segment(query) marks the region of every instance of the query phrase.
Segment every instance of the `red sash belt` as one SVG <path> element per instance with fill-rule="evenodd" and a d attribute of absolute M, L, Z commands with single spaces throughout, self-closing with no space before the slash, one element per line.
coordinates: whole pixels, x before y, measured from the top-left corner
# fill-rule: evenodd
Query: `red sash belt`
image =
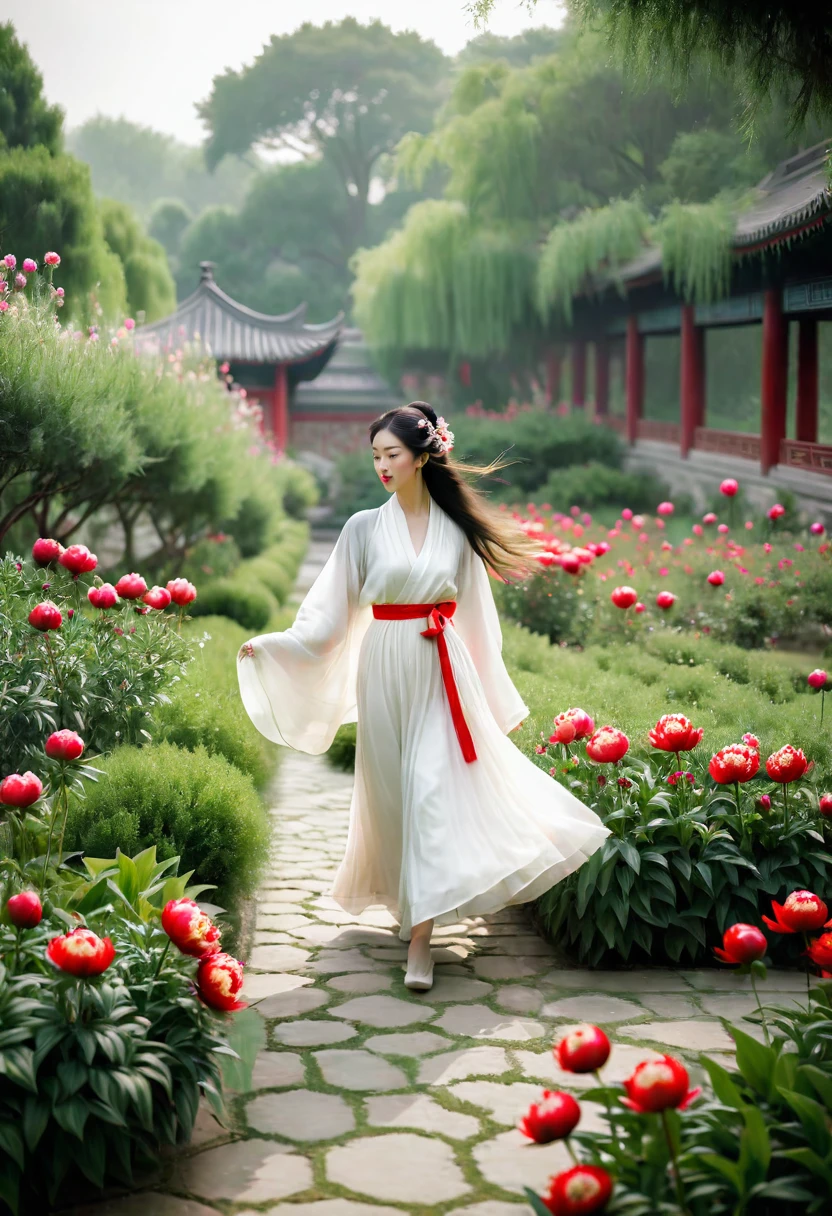
<path fill-rule="evenodd" d="M 436 637 L 442 676 L 456 733 L 466 762 L 473 762 L 477 757 L 472 737 L 462 711 L 457 687 L 449 655 L 444 631 L 457 607 L 456 601 L 445 601 L 434 604 L 373 604 L 373 616 L 378 619 L 396 620 L 415 619 L 426 616 L 430 626 L 420 634 L 428 638 Z"/>

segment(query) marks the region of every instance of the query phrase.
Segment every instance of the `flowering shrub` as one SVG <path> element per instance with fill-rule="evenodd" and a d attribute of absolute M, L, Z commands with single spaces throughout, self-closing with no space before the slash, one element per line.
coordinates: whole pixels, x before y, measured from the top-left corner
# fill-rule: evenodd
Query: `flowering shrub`
<path fill-rule="evenodd" d="M 264 1037 L 256 1015 L 235 1021 L 216 1010 L 242 1007 L 210 999 L 190 952 L 180 953 L 164 919 L 165 907 L 188 905 L 208 888 L 188 886 L 190 875 L 177 876 L 178 858 L 157 862 L 153 847 L 133 858 L 85 859 L 83 871 L 65 865 L 45 889 L 43 905 L 33 892 L 25 890 L 0 903 L 0 1026 L 0 1195 L 14 1214 L 41 1211 L 84 1181 L 100 1189 L 110 1180 L 130 1185 L 135 1167 L 155 1164 L 161 1147 L 189 1140 L 203 1095 L 223 1118 L 220 1061 L 224 1052 L 249 1061 Z M 201 913 L 210 927 L 203 935 L 214 952 L 220 951 L 220 931 Z M 24 875 L 7 867 L 6 891 Z M 23 918 L 20 910 L 25 895 L 30 912 Z"/>
<path fill-rule="evenodd" d="M 153 708 L 163 702 L 174 679 L 183 671 L 192 647 L 176 632 L 176 617 L 142 603 L 141 595 L 125 603 L 111 587 L 109 596 L 100 595 L 108 585 L 98 586 L 92 571 L 74 576 L 60 560 L 39 568 L 8 556 L 0 561 L 0 753 L 8 769 L 17 769 L 40 752 L 44 729 L 73 728 L 81 732 L 89 751 L 101 754 L 120 742 L 139 742 L 150 737 Z"/>
<path fill-rule="evenodd" d="M 683 715 L 664 715 L 648 735 L 655 751 L 649 759 L 631 756 L 627 735 L 611 727 L 600 728 L 583 747 L 561 743 L 556 734 L 536 747 L 536 759 L 564 758 L 548 770 L 598 813 L 612 834 L 579 870 L 537 900 L 536 913 L 546 935 L 592 966 L 606 959 L 650 958 L 653 962 L 699 961 L 706 956 L 706 943 L 730 924 L 758 916 L 762 904 L 797 888 L 826 887 L 832 857 L 826 847 L 827 828 L 812 781 L 814 770 L 797 749 L 780 748 L 762 766 L 755 739 L 718 750 L 708 762 L 702 754 L 702 731 Z"/>
<path fill-rule="evenodd" d="M 525 1188 L 536 1216 L 570 1216 L 588 1212 L 626 1212 L 641 1216 L 675 1212 L 696 1216 L 773 1216 L 796 1216 L 828 1210 L 832 1164 L 832 984 L 808 990 L 805 1008 L 793 1001 L 785 1008 L 761 1005 L 755 979 L 766 979 L 766 938 L 754 925 L 733 925 L 724 936 L 719 958 L 750 974 L 760 1013 L 745 1018 L 762 1026 L 764 1042 L 723 1018 L 723 1024 L 735 1042 L 736 1070 L 729 1071 L 705 1055 L 699 1057 L 707 1078 L 706 1088 L 691 1088 L 687 1068 L 668 1054 L 639 1063 L 621 1089 L 598 1080 L 598 1088 L 584 1091 L 583 1098 L 603 1104 L 606 1129 L 592 1133 L 580 1131 L 581 1106 L 570 1094 L 545 1092 L 519 1121 L 519 1130 L 538 1144 L 562 1139 L 576 1165 L 552 1178 L 543 1196 Z M 827 909 L 814 893 L 802 891 L 785 901 L 796 919 L 819 928 Z M 566 1073 L 587 1071 L 575 1065 L 568 1045 L 572 1031 L 552 1047 L 557 1063 Z M 810 945 L 807 955 L 822 968 L 826 957 L 824 938 L 829 938 L 832 957 L 832 934 L 825 934 Z M 580 1027 L 588 1041 L 603 1033 L 596 1027 Z M 586 1159 L 579 1162 L 571 1143 L 574 1138 Z"/>
<path fill-rule="evenodd" d="M 639 639 L 657 630 L 687 630 L 753 648 L 795 634 L 803 625 L 832 625 L 832 548 L 822 532 L 778 533 L 778 518 L 767 521 L 765 532 L 751 519 L 740 533 L 710 512 L 679 541 L 668 540 L 666 503 L 653 517 L 624 509 L 612 528 L 605 528 L 574 506 L 567 514 L 529 502 L 525 512 L 513 512 L 522 529 L 540 540 L 540 572 L 521 583 L 498 587 L 501 605 L 508 615 L 554 641 L 584 645 L 595 640 L 605 644 Z"/>

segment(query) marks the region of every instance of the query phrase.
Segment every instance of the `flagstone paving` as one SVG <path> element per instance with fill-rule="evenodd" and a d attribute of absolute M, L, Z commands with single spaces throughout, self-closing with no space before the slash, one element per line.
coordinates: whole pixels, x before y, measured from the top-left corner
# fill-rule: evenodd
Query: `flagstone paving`
<path fill-rule="evenodd" d="M 721 970 L 587 971 L 560 967 L 554 950 L 536 934 L 525 909 L 518 908 L 440 928 L 434 936 L 435 984 L 426 994 L 405 990 L 406 951 L 391 913 L 377 908 L 356 916 L 346 914 L 328 895 L 333 873 L 344 852 L 353 777 L 330 767 L 324 758 L 285 750 L 273 794 L 271 863 L 260 894 L 256 941 L 249 955 L 243 995 L 263 1017 L 268 1043 L 256 1062 L 251 1093 L 230 1096 L 231 1126 L 224 1128 L 202 1111 L 193 1144 L 164 1170 L 155 1190 L 83 1209 L 83 1216 L 204 1216 L 211 1212 L 234 1216 L 392 1216 L 397 1212 L 461 1216 L 529 1216 L 522 1187 L 542 1189 L 551 1174 L 569 1163 L 563 1145 L 532 1146 L 515 1127 L 518 1119 L 546 1086 L 580 1091 L 596 1084 L 594 1078 L 565 1073 L 555 1064 L 551 1042 L 577 1021 L 591 1020 L 604 1027 L 615 1044 L 603 1076 L 618 1084 L 638 1062 L 668 1048 L 686 1060 L 695 1079 L 702 1075 L 697 1056 L 704 1049 L 730 1065 L 730 1042 L 718 1017 L 738 1017 L 754 1008 L 747 980 Z M 765 996 L 788 1000 L 806 990 L 802 975 L 771 975 Z M 600 1127 L 600 1111 L 584 1102 L 584 1126 Z M 304 570 L 307 586 L 315 563 Z"/>

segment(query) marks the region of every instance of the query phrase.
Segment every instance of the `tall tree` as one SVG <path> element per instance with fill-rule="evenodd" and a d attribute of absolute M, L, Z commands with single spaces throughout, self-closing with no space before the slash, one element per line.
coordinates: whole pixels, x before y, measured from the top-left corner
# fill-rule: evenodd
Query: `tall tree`
<path fill-rule="evenodd" d="M 703 51 L 725 71 L 738 72 L 754 105 L 767 104 L 775 91 L 790 95 L 792 127 L 798 128 L 812 110 L 818 116 L 832 114 L 832 74 L 828 68 L 832 57 L 832 8 L 816 0 L 613 0 L 572 0 L 572 6 L 588 19 L 607 18 L 610 38 L 628 46 L 634 63 L 662 71 L 668 63 L 686 77 L 693 57 Z M 497 0 L 469 0 L 466 6 L 480 26 L 487 22 Z M 534 8 L 538 0 L 525 0 L 528 9 Z"/>
<path fill-rule="evenodd" d="M 336 173 L 347 203 L 349 244 L 352 249 L 366 239 L 369 190 L 379 162 L 409 130 L 426 131 L 431 126 L 447 73 L 447 61 L 436 46 L 412 32 L 396 34 L 377 20 L 365 26 L 350 17 L 340 22 L 316 26 L 306 23 L 289 36 L 274 36 L 253 63 L 240 71 L 231 70 L 215 78 L 212 94 L 198 109 L 209 131 L 205 158 L 213 166 L 227 153 L 242 154 L 254 146 L 287 149 L 306 159 L 324 158 Z"/>
<path fill-rule="evenodd" d="M 63 113 L 59 106 L 50 106 L 43 95 L 43 81 L 25 45 L 19 42 L 11 22 L 0 25 L 0 151 L 19 147 L 28 148 L 43 144 L 53 156 L 61 151 Z"/>
<path fill-rule="evenodd" d="M 177 199 L 195 216 L 209 205 L 241 205 L 249 184 L 259 169 L 254 157 L 245 162 L 234 156 L 218 166 L 212 174 L 206 170 L 202 149 L 181 143 L 169 135 L 124 119 L 99 115 L 67 133 L 67 147 L 80 159 L 89 164 L 96 193 L 129 204 L 143 220 L 149 220 L 158 199 Z"/>

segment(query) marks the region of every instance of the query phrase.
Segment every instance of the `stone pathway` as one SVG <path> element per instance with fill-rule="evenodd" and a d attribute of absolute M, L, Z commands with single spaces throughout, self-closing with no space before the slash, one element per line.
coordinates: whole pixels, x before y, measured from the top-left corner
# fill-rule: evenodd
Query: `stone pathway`
<path fill-rule="evenodd" d="M 248 963 L 244 994 L 265 1020 L 268 1045 L 258 1058 L 251 1093 L 233 1096 L 234 1128 L 224 1129 L 204 1112 L 193 1143 L 158 1190 L 84 1211 L 104 1216 L 205 1216 L 219 1212 L 241 1216 L 393 1216 L 398 1212 L 491 1216 L 528 1216 L 522 1187 L 543 1189 L 550 1175 L 569 1163 L 562 1145 L 534 1146 L 516 1130 L 516 1122 L 544 1087 L 582 1090 L 595 1081 L 559 1071 L 552 1056 L 551 1043 L 578 1020 L 600 1023 L 615 1043 L 604 1077 L 619 1082 L 656 1050 L 669 1049 L 686 1060 L 697 1077 L 696 1054 L 703 1049 L 730 1064 L 731 1043 L 718 1017 L 737 1017 L 756 1008 L 747 983 L 725 970 L 602 972 L 559 969 L 550 946 L 534 932 L 522 908 L 441 928 L 433 938 L 436 983 L 429 993 L 413 994 L 403 987 L 407 945 L 399 941 L 393 916 L 381 908 L 349 916 L 327 894 L 346 841 L 353 777 L 330 768 L 325 759 L 286 750 L 273 793 L 273 840 L 270 871 L 260 891 L 255 944 Z M 801 975 L 771 975 L 768 997 L 804 992 Z M 319 543 L 301 573 L 300 585 L 313 577 L 329 548 Z M 598 1109 L 584 1102 L 582 1128 L 600 1126 Z"/>

